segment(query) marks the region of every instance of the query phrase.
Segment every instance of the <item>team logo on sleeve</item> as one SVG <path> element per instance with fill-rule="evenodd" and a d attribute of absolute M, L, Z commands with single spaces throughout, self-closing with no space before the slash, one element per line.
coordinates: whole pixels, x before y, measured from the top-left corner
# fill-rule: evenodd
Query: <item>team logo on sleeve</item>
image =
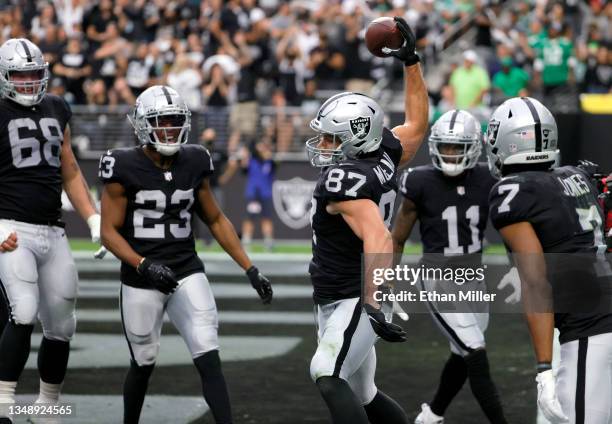
<path fill-rule="evenodd" d="M 366 138 L 370 131 L 371 126 L 371 122 L 370 117 L 360 117 L 349 121 L 350 125 L 350 129 L 353 135 L 360 139 Z"/>
<path fill-rule="evenodd" d="M 491 120 L 488 125 L 486 137 L 486 141 L 491 145 L 495 145 L 497 137 L 500 124 L 500 121 L 495 120 Z"/>
<path fill-rule="evenodd" d="M 272 191 L 274 208 L 280 220 L 290 228 L 298 230 L 309 225 L 311 202 L 312 194 L 316 185 L 316 182 L 303 179 L 298 176 L 289 180 L 278 180 L 273 183 Z"/>

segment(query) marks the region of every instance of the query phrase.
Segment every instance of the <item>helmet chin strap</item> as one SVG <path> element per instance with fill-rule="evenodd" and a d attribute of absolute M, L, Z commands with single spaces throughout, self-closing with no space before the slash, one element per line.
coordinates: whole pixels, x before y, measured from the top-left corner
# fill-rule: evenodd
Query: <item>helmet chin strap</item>
<path fill-rule="evenodd" d="M 453 177 L 460 175 L 465 169 L 463 163 L 454 164 L 446 163 L 446 162 L 442 160 L 440 164 L 441 169 L 444 174 L 448 176 Z"/>

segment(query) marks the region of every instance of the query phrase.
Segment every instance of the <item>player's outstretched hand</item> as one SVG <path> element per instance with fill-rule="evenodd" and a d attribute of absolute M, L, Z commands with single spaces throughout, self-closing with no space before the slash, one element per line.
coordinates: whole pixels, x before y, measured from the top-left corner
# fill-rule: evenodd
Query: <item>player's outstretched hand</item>
<path fill-rule="evenodd" d="M 152 284 L 155 289 L 167 295 L 173 293 L 178 284 L 174 272 L 168 267 L 162 264 L 154 263 L 145 257 L 137 267 L 137 272 L 145 277 L 150 284 Z"/>
<path fill-rule="evenodd" d="M 512 287 L 513 291 L 504 301 L 508 304 L 515 304 L 521 301 L 521 282 L 520 277 L 518 271 L 516 267 L 512 267 L 509 272 L 504 275 L 500 281 L 497 287 L 498 290 L 502 290 L 508 285 Z"/>
<path fill-rule="evenodd" d="M 393 56 L 402 61 L 407 66 L 414 65 L 420 61 L 419 55 L 416 52 L 416 39 L 412 30 L 405 20 L 399 16 L 395 16 L 394 20 L 405 41 L 403 46 L 396 50 L 392 50 L 389 55 Z"/>
<path fill-rule="evenodd" d="M 401 326 L 386 321 L 384 313 L 370 304 L 366 303 L 364 307 L 374 331 L 382 339 L 389 342 L 405 342 L 407 338 L 405 332 Z"/>
<path fill-rule="evenodd" d="M 273 296 L 273 292 L 271 284 L 268 278 L 261 274 L 256 266 L 251 266 L 246 272 L 246 274 L 249 279 L 252 286 L 257 292 L 262 301 L 263 304 L 269 304 L 272 300 Z"/>
<path fill-rule="evenodd" d="M 555 378 L 552 369 L 538 373 L 536 379 L 537 383 L 538 397 L 537 396 L 538 405 L 546 418 L 551 423 L 565 423 L 569 421 L 568 417 L 563 412 L 555 390 Z"/>

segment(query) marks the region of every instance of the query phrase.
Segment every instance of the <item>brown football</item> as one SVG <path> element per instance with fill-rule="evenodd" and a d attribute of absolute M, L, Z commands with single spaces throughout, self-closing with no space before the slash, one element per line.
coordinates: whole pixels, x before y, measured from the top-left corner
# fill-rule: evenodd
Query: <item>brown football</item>
<path fill-rule="evenodd" d="M 403 37 L 398 29 L 394 20 L 390 17 L 381 17 L 371 21 L 366 30 L 365 37 L 366 46 L 373 55 L 380 57 L 386 57 L 388 56 L 381 51 L 385 47 L 392 49 L 397 49 L 401 47 L 404 41 Z"/>

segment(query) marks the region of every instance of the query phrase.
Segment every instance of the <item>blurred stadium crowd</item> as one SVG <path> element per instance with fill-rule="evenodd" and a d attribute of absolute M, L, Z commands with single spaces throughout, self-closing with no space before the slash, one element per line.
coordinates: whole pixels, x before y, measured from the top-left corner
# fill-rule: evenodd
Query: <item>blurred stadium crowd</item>
<path fill-rule="evenodd" d="M 481 117 L 506 98 L 525 93 L 543 99 L 551 109 L 575 108 L 579 93 L 609 93 L 612 79 L 612 3 L 603 0 L 527 1 L 465 0 L 202 0 L 0 0 L 0 43 L 11 37 L 26 37 L 38 44 L 49 62 L 52 75 L 49 91 L 64 96 L 83 120 L 82 134 L 86 132 L 88 119 L 99 126 L 102 115 L 91 112 L 120 110 L 151 84 L 169 84 L 185 98 L 194 113 L 195 138 L 206 128 L 214 128 L 218 143 L 230 153 L 256 139 L 269 141 L 277 152 L 300 151 L 308 123 L 323 99 L 334 91 L 349 90 L 371 94 L 393 111 L 394 89 L 401 80 L 401 66 L 390 60 L 373 57 L 365 48 L 363 37 L 367 23 L 380 15 L 403 15 L 415 30 L 427 77 L 437 75 L 439 84 L 429 84 L 433 117 L 455 107 L 469 109 Z M 107 136 L 109 147 L 122 137 Z"/>

